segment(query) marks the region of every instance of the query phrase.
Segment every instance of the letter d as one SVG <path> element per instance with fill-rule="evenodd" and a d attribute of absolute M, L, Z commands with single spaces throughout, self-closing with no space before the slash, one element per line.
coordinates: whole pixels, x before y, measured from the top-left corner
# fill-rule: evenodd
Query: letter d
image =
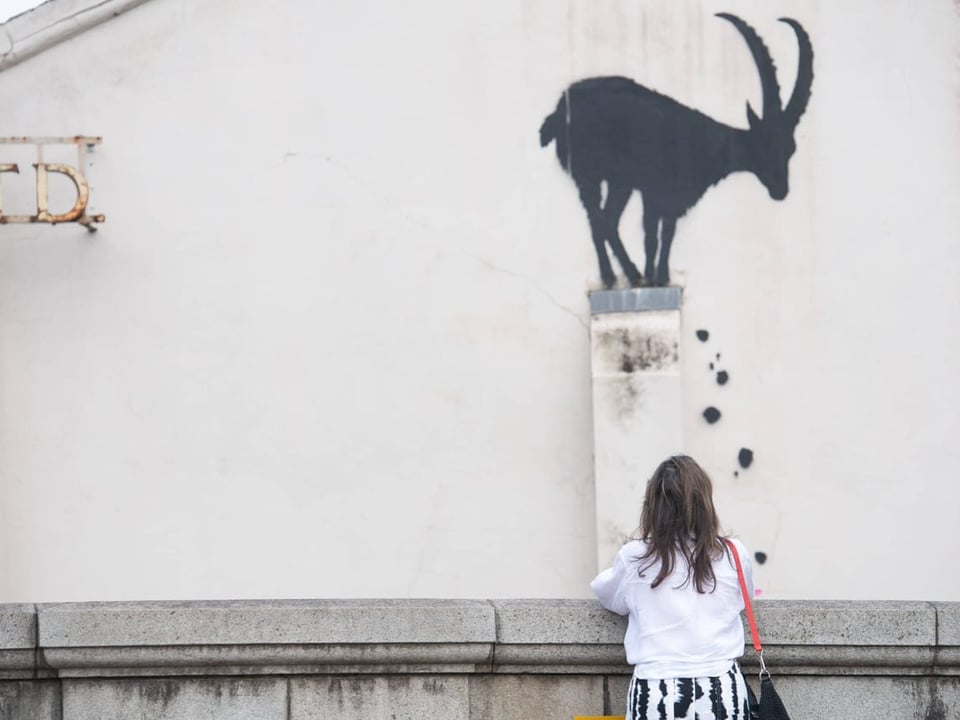
<path fill-rule="evenodd" d="M 89 187 L 85 179 L 76 169 L 66 164 L 52 163 L 38 163 L 34 165 L 37 175 L 37 220 L 41 222 L 57 223 L 74 221 L 83 216 L 89 199 Z M 67 176 L 73 183 L 77 191 L 77 198 L 72 209 L 63 214 L 50 214 L 48 210 L 48 176 L 50 172 L 59 173 Z"/>

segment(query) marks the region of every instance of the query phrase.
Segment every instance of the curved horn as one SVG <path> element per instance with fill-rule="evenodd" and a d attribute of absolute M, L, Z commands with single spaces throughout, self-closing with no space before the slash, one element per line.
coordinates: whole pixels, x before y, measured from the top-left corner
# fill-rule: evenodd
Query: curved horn
<path fill-rule="evenodd" d="M 780 18 L 780 21 L 790 25 L 797 36 L 799 51 L 797 79 L 790 99 L 784 111 L 784 115 L 792 125 L 796 125 L 806 108 L 810 96 L 813 77 L 813 50 L 809 36 L 799 22 L 790 18 Z"/>
<path fill-rule="evenodd" d="M 775 66 L 768 49 L 755 30 L 739 17 L 726 13 L 717 13 L 716 16 L 725 19 L 734 25 L 744 38 L 756 64 L 760 76 L 763 100 L 762 118 L 771 119 L 781 112 L 781 103 L 778 83 Z"/>

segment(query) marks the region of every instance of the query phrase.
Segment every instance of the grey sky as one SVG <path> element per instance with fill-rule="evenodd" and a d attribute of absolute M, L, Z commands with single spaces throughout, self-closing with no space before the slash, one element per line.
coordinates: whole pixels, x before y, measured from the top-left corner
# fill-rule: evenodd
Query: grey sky
<path fill-rule="evenodd" d="M 42 3 L 44 0 L 0 0 L 0 23 L 4 22 L 10 18 Z"/>

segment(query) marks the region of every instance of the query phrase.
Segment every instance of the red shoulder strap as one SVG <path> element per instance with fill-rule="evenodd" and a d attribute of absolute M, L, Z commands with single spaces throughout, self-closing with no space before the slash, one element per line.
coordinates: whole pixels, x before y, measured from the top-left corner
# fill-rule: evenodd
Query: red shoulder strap
<path fill-rule="evenodd" d="M 762 653 L 762 648 L 749 594 L 743 572 L 741 561 L 735 545 L 729 538 L 725 538 L 725 542 L 730 550 L 736 565 L 740 587 L 743 598 L 745 609 L 751 633 L 754 648 L 758 653 Z"/>

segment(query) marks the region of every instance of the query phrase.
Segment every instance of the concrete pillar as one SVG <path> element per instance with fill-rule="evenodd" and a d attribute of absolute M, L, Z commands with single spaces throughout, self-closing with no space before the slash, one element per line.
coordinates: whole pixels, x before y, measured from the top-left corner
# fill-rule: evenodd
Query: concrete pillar
<path fill-rule="evenodd" d="M 590 293 L 595 482 L 595 501 L 598 568 L 609 567 L 616 551 L 638 525 L 645 483 L 659 462 L 682 449 L 682 433 L 680 355 L 680 317 L 681 291 L 679 287 L 597 291 Z"/>

